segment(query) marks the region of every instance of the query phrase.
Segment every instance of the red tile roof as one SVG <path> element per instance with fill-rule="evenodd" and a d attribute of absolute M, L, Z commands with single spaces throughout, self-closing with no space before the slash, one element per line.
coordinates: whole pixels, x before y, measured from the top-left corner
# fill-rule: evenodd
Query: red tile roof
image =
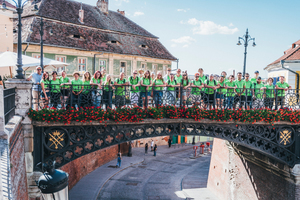
<path fill-rule="evenodd" d="M 6 8 L 7 7 L 11 8 L 15 8 L 17 7 L 13 5 L 7 1 L 6 2 L 5 0 Z M 2 5 L 2 4 L 4 1 L 4 0 L 0 0 L 0 4 Z"/>
<path fill-rule="evenodd" d="M 293 46 L 292 47 L 285 51 L 284 50 L 284 55 L 279 58 L 273 62 L 268 65 L 268 66 L 273 65 L 278 63 L 282 60 L 300 60 L 300 50 L 299 52 L 300 46 L 300 40 L 299 40 L 291 45 Z"/>

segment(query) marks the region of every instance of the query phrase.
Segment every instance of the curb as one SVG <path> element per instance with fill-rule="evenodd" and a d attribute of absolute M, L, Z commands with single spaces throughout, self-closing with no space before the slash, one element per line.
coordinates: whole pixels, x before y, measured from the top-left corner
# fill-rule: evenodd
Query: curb
<path fill-rule="evenodd" d="M 126 169 L 130 167 L 144 162 L 145 161 L 145 157 L 142 161 L 134 164 L 132 164 L 118 171 L 108 178 L 101 187 L 98 193 L 97 192 L 96 200 L 99 195 L 104 185 L 113 177 L 117 174 Z"/>

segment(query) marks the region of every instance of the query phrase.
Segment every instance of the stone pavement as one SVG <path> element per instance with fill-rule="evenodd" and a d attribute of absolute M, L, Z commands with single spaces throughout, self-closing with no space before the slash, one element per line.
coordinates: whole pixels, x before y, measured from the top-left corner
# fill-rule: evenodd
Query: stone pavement
<path fill-rule="evenodd" d="M 132 151 L 133 156 L 131 157 L 123 156 L 121 166 L 120 168 L 114 168 L 108 166 L 116 166 L 118 160 L 116 159 L 98 168 L 92 172 L 81 179 L 69 192 L 69 200 L 94 200 L 96 199 L 101 188 L 106 182 L 108 180 L 115 175 L 125 169 L 129 167 L 140 163 L 144 161 L 144 147 L 139 148 L 133 148 Z M 158 147 L 157 155 L 162 154 L 174 153 L 189 149 L 193 150 L 191 145 L 176 144 L 169 148 L 162 148 Z M 153 154 L 153 152 L 148 151 L 148 155 Z"/>

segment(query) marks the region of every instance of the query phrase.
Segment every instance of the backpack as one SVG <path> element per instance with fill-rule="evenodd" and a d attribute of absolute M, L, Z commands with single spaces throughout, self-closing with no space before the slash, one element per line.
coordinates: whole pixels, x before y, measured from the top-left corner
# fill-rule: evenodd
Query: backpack
<path fill-rule="evenodd" d="M 170 84 L 171 81 L 169 79 L 167 83 Z M 174 78 L 175 84 L 176 86 L 177 84 L 177 83 L 175 79 Z"/>
<path fill-rule="evenodd" d="M 184 78 L 183 80 L 182 78 L 181 83 L 183 85 Z M 187 79 L 187 86 L 189 83 L 189 79 Z"/>
<path fill-rule="evenodd" d="M 209 85 L 209 78 L 207 81 L 207 85 Z M 215 79 L 214 81 L 214 85 L 217 85 Z"/>
<path fill-rule="evenodd" d="M 121 83 L 122 84 L 124 84 L 126 82 L 125 77 Z M 120 83 L 119 84 L 120 79 L 118 79 L 120 78 L 116 79 L 116 81 L 119 85 Z"/>
<path fill-rule="evenodd" d="M 130 82 L 134 81 L 133 80 L 133 77 L 131 75 L 130 77 Z M 138 83 L 140 80 L 140 78 L 138 76 L 137 79 Z"/>

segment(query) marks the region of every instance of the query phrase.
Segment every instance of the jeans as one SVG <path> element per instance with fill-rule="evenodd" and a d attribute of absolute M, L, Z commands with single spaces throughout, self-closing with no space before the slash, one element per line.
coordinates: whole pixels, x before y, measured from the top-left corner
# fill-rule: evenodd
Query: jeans
<path fill-rule="evenodd" d="M 98 92 L 101 92 L 96 90 L 92 92 L 92 99 L 94 100 L 93 105 L 96 107 L 100 107 L 101 101 L 101 94 Z"/>
<path fill-rule="evenodd" d="M 156 149 L 154 152 L 154 156 L 156 156 Z"/>
<path fill-rule="evenodd" d="M 112 96 L 113 92 L 111 91 L 105 91 L 104 89 L 103 94 L 103 99 L 102 99 L 104 104 L 106 105 L 106 108 L 110 107 L 111 109 L 112 105 Z M 109 97 L 110 94 L 110 99 Z"/>
<path fill-rule="evenodd" d="M 154 91 L 154 96 L 155 106 L 157 107 L 162 104 L 162 101 L 163 91 Z"/>
<path fill-rule="evenodd" d="M 174 105 L 175 105 L 176 101 L 175 94 L 176 96 L 175 92 L 177 91 L 173 90 L 175 91 L 166 91 L 166 95 L 165 104 Z"/>
<path fill-rule="evenodd" d="M 228 96 L 227 99 L 227 107 L 228 109 L 232 109 L 233 104 L 234 100 L 234 97 L 232 96 Z"/>

